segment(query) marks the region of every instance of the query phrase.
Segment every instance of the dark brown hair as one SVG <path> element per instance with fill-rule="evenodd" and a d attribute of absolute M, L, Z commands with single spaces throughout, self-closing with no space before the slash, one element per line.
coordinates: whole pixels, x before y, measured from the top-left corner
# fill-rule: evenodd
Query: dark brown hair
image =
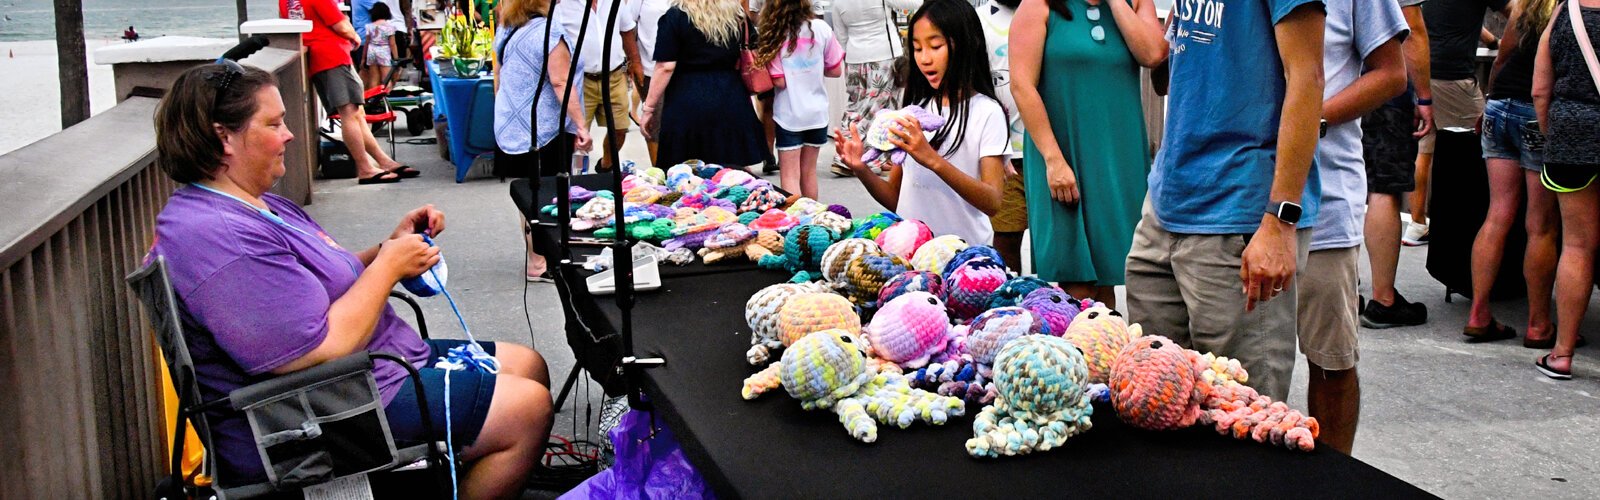
<path fill-rule="evenodd" d="M 242 131 L 259 108 L 255 94 L 262 88 L 277 85 L 273 75 L 257 68 L 232 64 L 207 64 L 190 69 L 179 76 L 163 98 L 155 113 L 155 124 L 157 140 L 157 164 L 176 183 L 190 183 L 213 178 L 215 171 L 220 167 L 224 152 L 223 144 L 213 125 L 218 124 L 231 131 Z"/>

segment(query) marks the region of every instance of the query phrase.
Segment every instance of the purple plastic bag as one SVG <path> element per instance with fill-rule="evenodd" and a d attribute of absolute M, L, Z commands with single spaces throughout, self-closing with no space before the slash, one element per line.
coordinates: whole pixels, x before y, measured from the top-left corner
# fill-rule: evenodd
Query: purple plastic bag
<path fill-rule="evenodd" d="M 670 430 L 661 425 L 655 437 L 650 439 L 650 414 L 631 409 L 609 433 L 615 450 L 615 464 L 562 495 L 561 499 L 605 499 L 624 498 L 683 499 L 715 498 L 704 479 L 687 460 L 680 445 Z"/>

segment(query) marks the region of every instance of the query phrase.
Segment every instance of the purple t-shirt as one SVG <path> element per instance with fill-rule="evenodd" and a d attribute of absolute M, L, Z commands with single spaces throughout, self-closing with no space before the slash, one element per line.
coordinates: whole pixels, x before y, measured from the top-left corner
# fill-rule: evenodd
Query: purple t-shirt
<path fill-rule="evenodd" d="M 339 246 L 327 233 L 293 202 L 270 193 L 262 200 L 293 229 L 276 223 L 243 202 L 187 185 L 175 191 L 158 217 L 153 254 L 165 256 L 174 291 L 188 315 L 184 318 L 187 340 L 204 400 L 219 398 L 240 387 L 274 377 L 270 371 L 308 354 L 327 337 L 329 306 L 352 286 L 364 267 L 357 256 Z M 224 485 L 242 485 L 266 480 L 245 419 L 232 411 L 209 414 Z M 386 305 L 366 350 L 400 355 L 421 367 L 430 351 L 414 330 Z M 406 375 L 405 369 L 392 363 L 376 362 L 374 373 L 385 405 L 396 395 Z"/>

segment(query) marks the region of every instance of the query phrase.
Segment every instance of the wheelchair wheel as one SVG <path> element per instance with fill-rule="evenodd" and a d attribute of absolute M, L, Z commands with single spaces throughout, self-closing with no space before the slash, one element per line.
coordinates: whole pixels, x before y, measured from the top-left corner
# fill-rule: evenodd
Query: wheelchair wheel
<path fill-rule="evenodd" d="M 431 115 L 420 107 L 416 107 L 406 111 L 405 114 L 407 122 L 407 130 L 411 136 L 416 137 L 426 130 L 427 123 L 431 121 Z"/>

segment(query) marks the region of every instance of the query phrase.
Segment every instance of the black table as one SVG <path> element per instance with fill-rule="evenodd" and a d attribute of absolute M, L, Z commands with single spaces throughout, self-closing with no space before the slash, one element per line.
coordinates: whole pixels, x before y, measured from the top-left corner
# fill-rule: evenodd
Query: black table
<path fill-rule="evenodd" d="M 1096 406 L 1093 430 L 1070 439 L 1063 448 L 1026 456 L 991 459 L 970 459 L 964 448 L 977 407 L 939 427 L 920 423 L 904 430 L 881 424 L 876 444 L 861 443 L 851 438 L 832 411 L 805 411 L 780 388 L 750 402 L 739 396 L 743 378 L 757 370 L 744 361 L 751 337 L 743 315 L 746 299 L 761 288 L 788 279 L 789 273 L 747 269 L 743 271 L 687 273 L 664 279 L 662 289 L 639 293 L 633 313 L 634 341 L 638 357 L 662 356 L 667 364 L 643 371 L 643 386 L 665 423 L 676 433 L 688 457 L 721 497 L 944 497 L 1019 495 L 1024 498 L 1080 496 L 1101 497 L 1182 497 L 1407 498 L 1430 497 L 1428 493 L 1351 457 L 1322 448 L 1307 454 L 1225 437 L 1205 427 L 1166 432 L 1141 431 L 1122 424 L 1108 406 Z M 620 310 L 608 299 L 573 293 L 571 310 L 585 310 L 581 322 L 609 327 L 620 324 Z"/>

